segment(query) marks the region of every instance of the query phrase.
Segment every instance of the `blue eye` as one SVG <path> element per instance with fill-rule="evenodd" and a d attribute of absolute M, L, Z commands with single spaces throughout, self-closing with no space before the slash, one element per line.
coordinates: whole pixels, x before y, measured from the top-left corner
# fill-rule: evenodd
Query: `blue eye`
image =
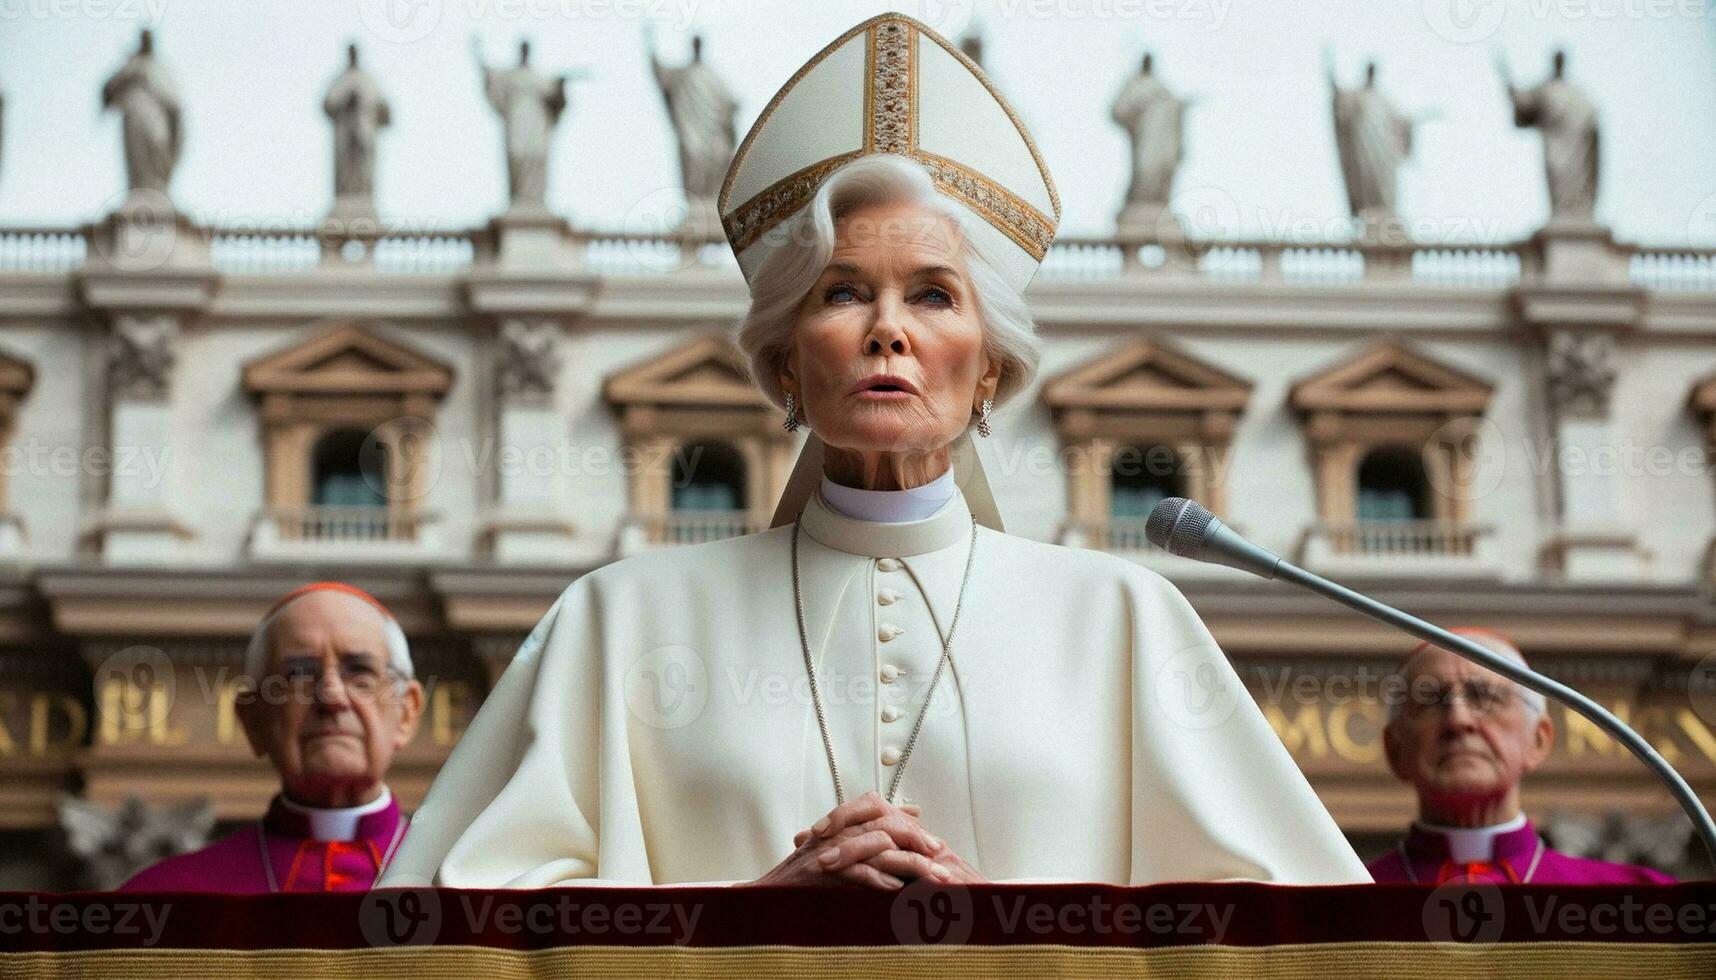
<path fill-rule="evenodd" d="M 940 295 L 945 303 L 951 304 L 952 298 L 948 292 L 939 287 L 931 286 L 922 295 L 927 296 L 933 293 Z"/>
<path fill-rule="evenodd" d="M 832 286 L 825 292 L 824 297 L 825 301 L 834 301 L 834 296 L 839 293 L 844 293 L 855 294 L 855 290 L 844 284 L 837 284 Z"/>

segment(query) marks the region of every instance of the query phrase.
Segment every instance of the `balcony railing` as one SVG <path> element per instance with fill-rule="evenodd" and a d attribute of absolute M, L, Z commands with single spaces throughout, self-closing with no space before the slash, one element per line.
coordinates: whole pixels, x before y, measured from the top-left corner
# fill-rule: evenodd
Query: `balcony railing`
<path fill-rule="evenodd" d="M 1146 517 L 1127 518 L 1116 517 L 1103 524 L 1089 526 L 1088 540 L 1096 541 L 1106 550 L 1114 552 L 1147 552 L 1166 553 L 1149 542 L 1145 535 Z"/>
<path fill-rule="evenodd" d="M 621 533 L 620 548 L 621 554 L 634 553 L 642 549 L 696 544 L 750 534 L 766 529 L 769 521 L 748 511 L 710 511 L 689 510 L 650 514 L 632 514 L 626 519 Z"/>
<path fill-rule="evenodd" d="M 0 273 L 22 273 L 29 274 L 60 273 L 80 268 L 84 265 L 89 246 L 86 233 L 75 229 L 32 228 L 14 227 L 0 230 Z"/>
<path fill-rule="evenodd" d="M 1538 275 L 1539 255 L 1532 242 L 1380 242 L 1361 239 L 1319 242 L 1270 239 L 1191 239 L 1169 242 L 1066 236 L 1053 243 L 1038 275 L 1045 282 L 1172 278 L 1180 280 L 1321 286 L 1400 284 L 1430 288 L 1497 289 L 1532 281 Z M 194 226 L 195 235 L 208 244 L 208 260 L 216 272 L 257 275 L 304 273 L 316 270 L 360 269 L 395 275 L 458 275 L 495 261 L 494 235 L 491 229 L 435 229 L 369 222 L 340 226 L 256 229 Z M 720 237 L 570 229 L 562 235 L 584 272 L 616 278 L 666 276 L 697 270 L 738 271 L 726 242 Z M 1716 248 L 1700 246 L 1664 247 L 1617 243 L 1606 246 L 1627 280 L 1648 290 L 1716 292 Z M 81 269 L 92 250 L 93 227 L 0 227 L 0 274 L 64 273 Z"/>
<path fill-rule="evenodd" d="M 1375 573 L 1441 571 L 1464 574 L 1487 574 L 1494 570 L 1494 530 L 1491 526 L 1439 520 L 1405 520 L 1315 524 L 1303 533 L 1298 561 L 1314 568 L 1334 568 Z"/>
<path fill-rule="evenodd" d="M 1409 520 L 1361 522 L 1347 525 L 1324 525 L 1321 530 L 1333 551 L 1340 554 L 1360 554 L 1391 557 L 1464 556 L 1473 554 L 1480 531 L 1472 526 L 1454 522 Z"/>
<path fill-rule="evenodd" d="M 1103 521 L 1068 521 L 1063 526 L 1057 542 L 1067 546 L 1093 548 L 1124 557 L 1173 577 L 1225 574 L 1220 566 L 1178 557 L 1150 543 L 1144 534 L 1148 517 L 1111 517 Z"/>
<path fill-rule="evenodd" d="M 325 558 L 333 554 L 357 560 L 389 560 L 421 558 L 439 546 L 435 515 L 405 512 L 381 507 L 309 507 L 267 511 L 258 516 L 251 535 L 250 552 L 254 558 Z"/>

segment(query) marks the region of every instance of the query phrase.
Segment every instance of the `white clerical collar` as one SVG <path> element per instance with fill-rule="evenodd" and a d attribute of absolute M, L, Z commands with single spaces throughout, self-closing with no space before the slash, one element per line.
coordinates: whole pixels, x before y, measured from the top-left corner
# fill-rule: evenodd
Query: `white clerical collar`
<path fill-rule="evenodd" d="M 931 514 L 920 519 L 891 522 L 866 520 L 843 513 L 827 500 L 819 487 L 807 500 L 801 517 L 803 533 L 828 547 L 854 554 L 876 558 L 912 556 L 941 550 L 965 540 L 971 529 L 972 517 L 962 493 L 955 484 L 953 493 Z"/>
<path fill-rule="evenodd" d="M 341 808 L 317 808 L 297 804 L 282 794 L 281 801 L 284 807 L 306 817 L 309 823 L 311 838 L 324 841 L 356 839 L 360 818 L 384 809 L 392 802 L 391 792 L 384 783 L 381 793 L 375 800 L 354 806 Z"/>
<path fill-rule="evenodd" d="M 1486 862 L 1492 860 L 1494 855 L 1494 842 L 1497 836 L 1522 829 L 1526 822 L 1526 816 L 1522 813 L 1511 820 L 1488 826 L 1469 828 L 1441 826 L 1418 821 L 1417 826 L 1426 831 L 1441 835 L 1447 840 L 1449 858 L 1458 863 Z"/>
<path fill-rule="evenodd" d="M 871 490 L 851 487 L 834 482 L 826 474 L 821 478 L 820 489 L 827 502 L 844 515 L 866 521 L 895 523 L 920 520 L 933 514 L 941 508 L 957 489 L 954 471 L 950 466 L 940 476 L 920 486 L 895 490 Z"/>

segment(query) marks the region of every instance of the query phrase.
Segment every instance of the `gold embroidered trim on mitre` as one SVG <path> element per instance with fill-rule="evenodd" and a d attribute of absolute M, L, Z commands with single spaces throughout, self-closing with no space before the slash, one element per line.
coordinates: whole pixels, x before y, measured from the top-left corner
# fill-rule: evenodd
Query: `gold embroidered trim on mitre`
<path fill-rule="evenodd" d="M 878 25 L 867 37 L 867 77 L 870 83 L 866 96 L 865 151 L 869 153 L 909 154 L 917 144 L 916 109 L 918 102 L 916 60 L 911 29 L 904 22 L 888 21 Z"/>
<path fill-rule="evenodd" d="M 865 148 L 824 159 L 775 182 L 721 220 L 735 254 L 742 252 L 778 224 L 809 202 L 830 172 L 859 157 L 885 151 L 918 160 L 928 170 L 938 190 L 965 204 L 1041 263 L 1054 238 L 1055 222 L 1013 192 L 967 165 L 917 148 L 918 77 L 915 39 L 921 31 L 968 67 L 1004 110 L 1027 145 L 1047 188 L 1057 220 L 1060 212 L 1059 198 L 1033 141 L 1008 104 L 969 58 L 913 19 L 899 15 L 882 15 L 853 29 L 823 49 L 777 93 L 739 149 L 719 196 L 722 208 L 728 199 L 732 182 L 753 140 L 784 95 L 807 73 L 857 32 L 866 30 Z"/>

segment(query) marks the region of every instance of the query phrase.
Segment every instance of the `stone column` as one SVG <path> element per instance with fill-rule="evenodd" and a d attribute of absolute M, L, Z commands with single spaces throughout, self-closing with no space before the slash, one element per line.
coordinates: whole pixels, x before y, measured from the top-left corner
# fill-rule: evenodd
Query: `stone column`
<path fill-rule="evenodd" d="M 580 477 L 565 472 L 569 418 L 560 405 L 560 377 L 566 332 L 591 308 L 596 280 L 576 272 L 576 263 L 551 247 L 545 252 L 507 252 L 505 223 L 521 216 L 496 218 L 490 250 L 465 282 L 470 312 L 491 329 L 488 426 L 496 441 L 490 515 L 483 532 L 490 552 L 497 562 L 572 565 L 598 560 L 611 550 L 611 539 L 574 541 L 576 530 L 563 508 L 567 483 Z M 557 220 L 545 234 L 557 242 L 567 241 L 565 222 Z"/>
<path fill-rule="evenodd" d="M 1591 221 L 1559 220 L 1550 222 L 1530 240 L 1528 277 L 1516 291 L 1516 304 L 1538 347 L 1546 447 L 1554 464 L 1547 474 L 1555 524 L 1546 536 L 1543 552 L 1547 565 L 1569 581 L 1642 581 L 1648 557 L 1638 546 L 1626 492 L 1626 474 L 1619 469 L 1624 460 L 1611 412 L 1618 340 L 1638 326 L 1643 292 L 1628 280 L 1627 250 L 1616 245 L 1608 229 Z"/>
<path fill-rule="evenodd" d="M 176 560 L 179 542 L 191 535 L 175 513 L 177 464 L 170 404 L 172 377 L 176 365 L 181 321 L 173 313 L 123 313 L 113 316 L 106 340 L 106 363 L 109 405 L 109 453 L 104 507 L 96 526 L 103 558 L 111 564 L 163 564 Z"/>
<path fill-rule="evenodd" d="M 495 387 L 497 402 L 496 509 L 489 528 L 495 560 L 506 563 L 554 564 L 567 562 L 574 527 L 563 511 L 560 485 L 566 446 L 565 419 L 555 406 L 565 333 L 559 321 L 551 317 L 511 317 L 500 320 L 495 337 Z"/>
<path fill-rule="evenodd" d="M 1644 553 L 1636 545 L 1632 517 L 1625 493 L 1625 473 L 1619 469 L 1624 455 L 1618 452 L 1617 433 L 1611 415 L 1611 399 L 1615 376 L 1615 335 L 1605 331 L 1566 329 L 1550 332 L 1546 339 L 1545 379 L 1553 426 L 1560 527 L 1548 544 L 1564 578 L 1579 581 L 1640 581 L 1646 572 Z"/>
<path fill-rule="evenodd" d="M 87 492 L 98 502 L 88 531 L 103 559 L 111 564 L 156 564 L 172 562 L 191 533 L 175 511 L 180 476 L 190 473 L 173 439 L 171 401 L 181 330 L 208 306 L 220 281 L 208 264 L 206 233 L 164 202 L 134 197 L 90 230 L 94 251 L 79 281 L 81 299 L 106 325 L 94 346 L 96 356 L 89 364 L 93 387 L 105 397 L 105 424 L 91 434 L 104 440 L 108 455 L 105 469 L 91 472 Z"/>

